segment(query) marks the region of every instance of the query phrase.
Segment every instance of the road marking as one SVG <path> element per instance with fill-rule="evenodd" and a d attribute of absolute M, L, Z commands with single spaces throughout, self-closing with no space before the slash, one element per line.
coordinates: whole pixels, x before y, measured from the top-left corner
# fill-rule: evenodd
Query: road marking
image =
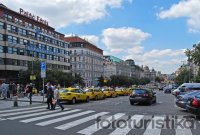
<path fill-rule="evenodd" d="M 46 110 L 47 109 L 38 109 L 36 110 L 32 110 L 19 112 L 8 113 L 4 114 L 0 114 L 0 116 L 8 116 L 17 115 L 29 113 L 38 112 Z"/>
<path fill-rule="evenodd" d="M 156 126 L 161 126 L 165 123 L 164 122 L 164 118 L 166 117 L 162 116 L 155 116 L 151 121 L 148 126 L 143 135 L 160 135 L 161 133 L 161 128 L 163 127 L 159 127 L 159 128 Z M 157 123 L 155 122 L 159 121 L 161 121 L 159 122 L 159 125 L 156 125 Z M 164 123 L 160 123 L 161 122 L 162 122 Z M 161 124 L 163 124 L 161 125 L 160 124 Z"/>
<path fill-rule="evenodd" d="M 0 118 L 0 122 L 1 121 L 7 120 L 4 118 Z"/>
<path fill-rule="evenodd" d="M 91 135 L 96 132 L 100 130 L 101 129 L 103 128 L 97 124 L 99 123 L 96 123 L 82 130 L 77 132 L 78 133 L 86 135 Z M 118 113 L 114 115 L 104 119 L 102 120 L 110 122 L 105 124 L 107 125 L 102 125 L 105 127 L 109 126 L 109 123 L 114 122 L 112 121 L 116 120 L 121 117 L 125 115 L 124 113 Z M 113 119 L 114 118 L 116 119 Z"/>
<path fill-rule="evenodd" d="M 57 127 L 55 127 L 56 129 L 65 130 L 73 127 L 81 124 L 89 121 L 94 119 L 98 117 L 109 113 L 110 112 L 100 112 L 102 113 L 98 113 L 94 115 L 92 115 L 88 117 L 83 118 L 72 122 L 67 123 Z"/>
<path fill-rule="evenodd" d="M 125 135 L 129 133 L 132 128 L 134 128 L 135 124 L 136 126 L 144 116 L 145 115 L 135 115 L 131 117 L 131 124 L 130 122 L 131 125 L 126 124 L 126 127 L 124 128 L 118 128 L 116 129 L 111 133 L 108 135 Z"/>
<path fill-rule="evenodd" d="M 0 111 L 0 113 L 4 113 L 18 111 L 22 111 L 34 109 L 47 107 L 45 106 L 38 106 L 36 107 L 22 108 L 18 109 L 6 110 Z"/>
<path fill-rule="evenodd" d="M 68 111 L 54 114 L 42 116 L 28 119 L 23 120 L 19 121 L 25 123 L 33 122 L 39 120 L 46 119 L 47 118 L 51 118 L 57 116 L 63 115 L 75 112 L 80 111 L 80 109 L 76 109 L 74 110 Z M 65 110 L 66 110 L 66 109 L 65 108 Z"/>
<path fill-rule="evenodd" d="M 186 128 L 181 128 L 179 125 L 176 130 L 176 135 L 192 135 L 192 134 L 191 130 Z M 185 123 L 188 128 L 190 124 L 187 122 Z M 181 119 L 178 119 L 177 122 L 181 121 Z M 182 124 L 182 126 L 183 126 L 183 125 Z"/>
<path fill-rule="evenodd" d="M 83 112 L 71 115 L 64 117 L 57 118 L 52 120 L 44 121 L 45 122 L 38 123 L 35 125 L 44 126 L 49 125 L 54 123 L 66 120 L 80 116 L 94 112 L 95 111 L 86 111 L 84 112 Z"/>
<path fill-rule="evenodd" d="M 35 116 L 46 114 L 58 112 L 61 110 L 56 110 L 54 111 L 45 111 L 47 112 L 36 113 L 24 115 L 14 117 L 10 117 L 6 119 L 13 120 L 24 118 Z M 66 109 L 66 108 L 65 107 L 65 109 Z"/>

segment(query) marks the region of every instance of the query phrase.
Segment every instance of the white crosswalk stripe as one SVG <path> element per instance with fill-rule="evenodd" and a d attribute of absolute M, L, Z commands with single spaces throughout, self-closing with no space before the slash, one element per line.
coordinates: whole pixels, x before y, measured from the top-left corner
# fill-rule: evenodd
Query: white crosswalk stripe
<path fill-rule="evenodd" d="M 131 128 L 134 128 L 134 125 L 131 124 L 133 124 L 137 125 L 144 116 L 145 115 L 135 115 L 131 117 L 131 120 L 130 125 L 127 124 L 125 128 L 118 128 L 116 129 L 111 133 L 108 135 L 124 135 L 128 134 L 131 130 Z M 128 127 L 129 125 L 131 127 Z"/>
<path fill-rule="evenodd" d="M 42 116 L 33 118 L 22 120 L 19 122 L 27 123 L 36 121 L 45 119 L 50 118 L 57 116 L 65 115 L 66 114 L 73 113 L 81 110 L 79 109 L 75 109 L 73 110 L 59 113 L 57 113 L 49 115 Z"/>
<path fill-rule="evenodd" d="M 176 133 L 176 135 L 192 135 L 192 133 L 190 129 L 181 128 L 180 126 L 177 126 Z M 187 127 L 189 127 L 189 123 L 187 122 L 185 123 Z M 178 119 L 177 122 L 181 121 L 181 119 Z"/>
<path fill-rule="evenodd" d="M 22 111 L 35 109 L 40 108 L 45 108 L 47 106 L 39 106 L 35 107 L 23 108 L 18 109 L 4 110 L 0 111 L 0 113 L 5 113 L 18 111 Z"/>
<path fill-rule="evenodd" d="M 163 122 L 163 123 L 159 124 L 159 126 L 162 126 L 164 124 L 164 120 L 165 117 L 163 116 L 155 116 L 151 121 L 148 126 L 143 135 L 160 135 L 161 133 L 161 128 L 163 127 L 157 128 L 159 127 L 156 127 L 155 121 L 156 123 L 159 119 L 160 122 Z"/>
<path fill-rule="evenodd" d="M 94 124 L 76 133 L 78 133 L 88 135 L 90 135 L 100 130 L 101 129 L 103 128 L 97 125 L 99 124 L 97 123 Z M 112 121 L 116 120 L 121 117 L 125 115 L 124 113 L 118 113 L 114 115 L 107 118 L 101 120 L 107 120 L 105 121 L 114 122 Z M 105 123 L 107 124 L 103 126 L 105 127 L 110 126 L 108 124 L 110 123 Z M 116 119 L 113 119 L 114 118 Z"/>
<path fill-rule="evenodd" d="M 61 110 L 56 110 L 54 111 L 48 111 L 37 113 L 30 114 L 17 116 L 13 117 L 10 117 L 6 119 L 13 120 L 24 118 L 35 116 L 47 114 L 52 113 L 58 112 Z M 65 107 L 65 109 L 66 109 L 66 108 Z"/>
<path fill-rule="evenodd" d="M 31 110 L 27 111 L 17 112 L 10 113 L 0 114 L 0 116 L 5 116 L 3 117 L 7 116 L 18 115 L 29 113 L 38 112 L 46 110 L 47 109 L 38 109 L 36 110 Z"/>
<path fill-rule="evenodd" d="M 56 129 L 65 130 L 73 127 L 83 123 L 87 122 L 96 118 L 99 116 L 100 116 L 110 113 L 108 112 L 100 112 L 102 113 L 98 113 L 94 115 L 92 115 L 88 117 L 83 118 L 72 122 L 61 125 L 62 126 L 55 127 Z"/>
<path fill-rule="evenodd" d="M 38 123 L 35 125 L 44 126 L 49 125 L 54 123 L 66 120 L 80 116 L 94 112 L 95 111 L 84 111 L 86 112 L 82 112 L 80 113 L 67 116 L 58 118 L 51 120 L 49 120 L 44 122 Z"/>
<path fill-rule="evenodd" d="M 145 129 L 141 126 L 142 134 L 145 135 L 162 135 L 163 125 L 165 128 L 165 120 L 167 116 L 154 116 L 149 117 L 145 115 L 138 115 L 136 114 L 130 117 L 124 113 L 115 113 L 115 114 L 108 112 L 97 112 L 92 110 L 88 110 L 76 109 L 66 108 L 62 112 L 58 106 L 55 110 L 47 110 L 45 106 L 39 106 L 37 107 L 20 108 L 18 109 L 4 110 L 0 111 L 0 122 L 11 120 L 18 120 L 19 122 L 28 123 L 35 122 L 34 124 L 38 126 L 45 126 L 52 125 L 55 129 L 62 130 L 69 130 L 74 127 L 75 128 L 71 130 L 75 133 L 86 135 L 100 134 L 111 135 L 127 135 L 138 129 L 136 129 L 138 125 L 142 126 L 140 122 L 145 122 L 142 120 L 148 120 L 149 122 L 147 128 Z M 178 127 L 174 129 L 174 135 L 193 135 L 192 129 L 187 128 L 178 126 Z M 121 120 L 126 121 L 126 125 L 124 128 L 116 127 L 112 128 L 109 124 L 114 123 Z M 189 122 L 185 122 L 185 126 L 189 127 L 191 123 Z M 104 128 L 106 128 L 106 134 L 103 132 Z M 180 117 L 178 120 L 179 121 L 183 120 Z M 81 125 L 81 128 L 78 126 Z M 159 120 L 159 124 L 157 123 Z M 83 124 L 86 123 L 86 125 Z M 130 119 L 130 124 L 129 122 Z"/>

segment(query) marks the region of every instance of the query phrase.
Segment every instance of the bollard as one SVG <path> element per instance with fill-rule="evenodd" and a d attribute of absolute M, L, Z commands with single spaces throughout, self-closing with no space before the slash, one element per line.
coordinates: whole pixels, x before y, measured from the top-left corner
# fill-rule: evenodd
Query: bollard
<path fill-rule="evenodd" d="M 13 106 L 16 107 L 18 107 L 18 103 L 17 98 L 19 97 L 15 96 L 13 98 L 14 103 L 13 101 Z"/>

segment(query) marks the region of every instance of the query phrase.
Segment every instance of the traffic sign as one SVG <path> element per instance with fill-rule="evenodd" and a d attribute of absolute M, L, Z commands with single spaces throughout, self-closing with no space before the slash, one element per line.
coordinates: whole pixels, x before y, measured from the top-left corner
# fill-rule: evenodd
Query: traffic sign
<path fill-rule="evenodd" d="M 41 62 L 41 78 L 46 78 L 46 62 Z"/>

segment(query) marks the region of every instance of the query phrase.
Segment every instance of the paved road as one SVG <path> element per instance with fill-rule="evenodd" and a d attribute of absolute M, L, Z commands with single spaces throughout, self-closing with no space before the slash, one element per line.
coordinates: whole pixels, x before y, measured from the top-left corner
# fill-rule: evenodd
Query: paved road
<path fill-rule="evenodd" d="M 47 135 L 45 134 L 54 135 L 64 135 L 68 134 L 75 135 L 119 135 L 163 135 L 199 135 L 200 131 L 200 126 L 199 122 L 189 117 L 184 117 L 190 115 L 190 114 L 176 107 L 174 103 L 174 97 L 170 94 L 164 94 L 161 92 L 157 92 L 157 103 L 151 106 L 143 105 L 137 105 L 131 106 L 128 101 L 128 97 L 109 98 L 105 100 L 97 101 L 92 101 L 89 103 L 81 103 L 74 105 L 65 105 L 65 110 L 61 112 L 60 107 L 53 111 L 45 110 L 46 106 L 41 105 L 7 109 L 8 110 L 0 110 L 0 132 L 5 135 L 36 135 Z M 178 127 L 172 127 L 173 123 L 176 123 L 177 118 L 182 121 Z M 195 129 L 190 129 L 186 128 L 191 122 L 195 122 Z M 170 125 L 166 125 L 166 121 L 170 119 L 172 123 L 167 123 Z M 185 128 L 181 127 L 185 125 Z"/>

